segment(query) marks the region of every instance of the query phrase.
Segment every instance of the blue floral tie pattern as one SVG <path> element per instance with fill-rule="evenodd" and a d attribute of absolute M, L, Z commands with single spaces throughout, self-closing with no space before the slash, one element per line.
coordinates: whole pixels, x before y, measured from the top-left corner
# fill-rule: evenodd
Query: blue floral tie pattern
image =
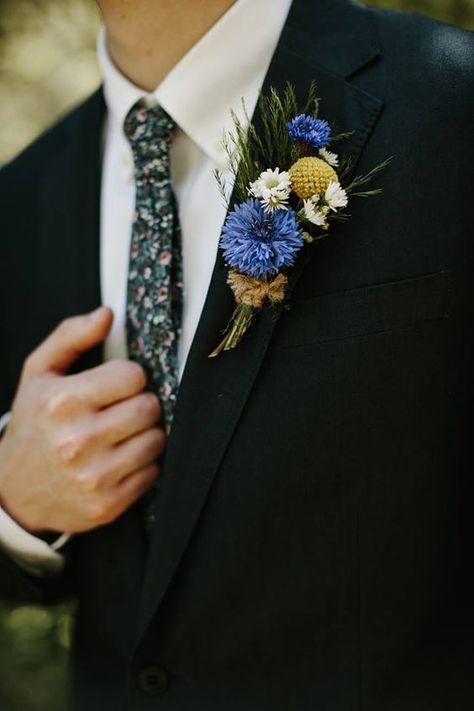
<path fill-rule="evenodd" d="M 131 242 L 127 294 L 127 338 L 129 357 L 142 365 L 148 377 L 148 388 L 158 395 L 162 406 L 164 424 L 169 433 L 178 389 L 178 345 L 181 327 L 183 292 L 182 265 L 180 231 L 175 198 L 170 180 L 169 151 L 174 123 L 170 116 L 159 106 L 148 107 L 140 100 L 130 110 L 124 122 L 124 129 L 133 153 L 135 169 L 136 199 Z M 148 511 L 147 518 L 153 515 Z"/>

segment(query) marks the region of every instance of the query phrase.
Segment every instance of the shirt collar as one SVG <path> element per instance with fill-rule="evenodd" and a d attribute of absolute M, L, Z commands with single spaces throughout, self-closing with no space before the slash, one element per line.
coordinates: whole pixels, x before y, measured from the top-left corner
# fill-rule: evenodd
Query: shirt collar
<path fill-rule="evenodd" d="M 103 77 L 105 98 L 110 117 L 121 127 L 130 108 L 142 97 L 149 103 L 158 102 L 169 114 L 177 124 L 217 166 L 225 164 L 225 156 L 222 146 L 223 133 L 232 129 L 231 109 L 244 121 L 241 99 L 244 98 L 249 116 L 253 113 L 258 95 L 289 10 L 292 0 L 272 0 L 270 13 L 268 0 L 237 0 L 232 6 L 206 34 L 201 38 L 166 76 L 153 92 L 147 92 L 130 82 L 113 63 L 107 52 L 104 27 L 100 29 L 98 39 L 98 56 Z"/>

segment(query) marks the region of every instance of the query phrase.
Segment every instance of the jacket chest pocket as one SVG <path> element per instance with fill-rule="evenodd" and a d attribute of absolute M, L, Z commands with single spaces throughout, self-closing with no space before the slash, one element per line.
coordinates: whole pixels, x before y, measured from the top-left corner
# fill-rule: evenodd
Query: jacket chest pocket
<path fill-rule="evenodd" d="M 290 348 L 346 339 L 356 338 L 404 329 L 423 322 L 432 321 L 449 317 L 451 306 L 452 273 L 448 270 L 387 283 L 308 298 L 291 302 L 290 308 L 283 313 L 278 324 L 278 333 L 274 343 L 276 347 Z"/>

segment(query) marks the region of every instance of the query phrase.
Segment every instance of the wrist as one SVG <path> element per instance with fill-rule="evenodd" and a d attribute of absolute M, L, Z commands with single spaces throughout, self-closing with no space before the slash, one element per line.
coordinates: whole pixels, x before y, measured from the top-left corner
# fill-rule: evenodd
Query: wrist
<path fill-rule="evenodd" d="M 0 507 L 8 516 L 14 522 L 25 531 L 33 535 L 37 535 L 39 531 L 29 522 L 25 520 L 23 514 L 18 511 L 14 501 L 10 494 L 9 482 L 15 479 L 10 474 L 16 467 L 9 465 L 7 453 L 8 445 L 7 439 L 0 438 Z"/>
<path fill-rule="evenodd" d="M 26 532 L 34 536 L 39 536 L 41 532 L 33 526 L 30 525 L 23 517 L 23 516 L 17 513 L 8 496 L 4 489 L 0 472 L 0 507 L 7 515 L 10 519 Z"/>
<path fill-rule="evenodd" d="M 28 533 L 36 536 L 39 533 L 25 522 L 19 514 L 15 511 L 15 507 L 12 503 L 8 494 L 8 488 L 7 484 L 9 479 L 8 473 L 9 469 L 8 464 L 8 459 L 6 455 L 8 444 L 8 438 L 6 435 L 7 427 L 11 420 L 12 416 L 12 412 L 8 412 L 0 417 L 0 508 L 19 526 Z"/>

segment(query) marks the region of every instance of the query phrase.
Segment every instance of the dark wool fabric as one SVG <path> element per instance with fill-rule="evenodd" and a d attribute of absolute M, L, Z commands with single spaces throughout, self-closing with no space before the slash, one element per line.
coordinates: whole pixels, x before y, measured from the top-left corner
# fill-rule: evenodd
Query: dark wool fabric
<path fill-rule="evenodd" d="M 0 557 L 0 591 L 6 600 L 40 602 L 71 595 L 79 601 L 73 660 L 73 711 L 421 711 L 468 711 L 474 707 L 473 620 L 473 475 L 470 413 L 473 401 L 474 267 L 472 218 L 474 85 L 473 34 L 426 19 L 363 7 L 348 0 L 295 0 L 266 79 L 266 89 L 291 81 L 303 98 L 312 79 L 317 81 L 322 115 L 343 130 L 356 131 L 346 144 L 361 174 L 391 154 L 394 162 L 378 179 L 383 196 L 351 202 L 351 222 L 335 226 L 329 239 L 303 251 L 291 275 L 289 308 L 262 313 L 239 348 L 211 361 L 207 358 L 234 306 L 220 257 L 181 385 L 162 477 L 155 532 L 146 561 L 142 521 L 137 506 L 112 525 L 76 538 L 69 549 L 67 570 L 59 579 L 46 582 L 29 577 L 5 557 Z M 100 90 L 0 172 L 1 411 L 9 410 L 23 359 L 62 318 L 99 305 L 99 220 L 100 140 L 105 107 Z M 86 368 L 102 358 L 98 350 L 81 361 Z"/>

